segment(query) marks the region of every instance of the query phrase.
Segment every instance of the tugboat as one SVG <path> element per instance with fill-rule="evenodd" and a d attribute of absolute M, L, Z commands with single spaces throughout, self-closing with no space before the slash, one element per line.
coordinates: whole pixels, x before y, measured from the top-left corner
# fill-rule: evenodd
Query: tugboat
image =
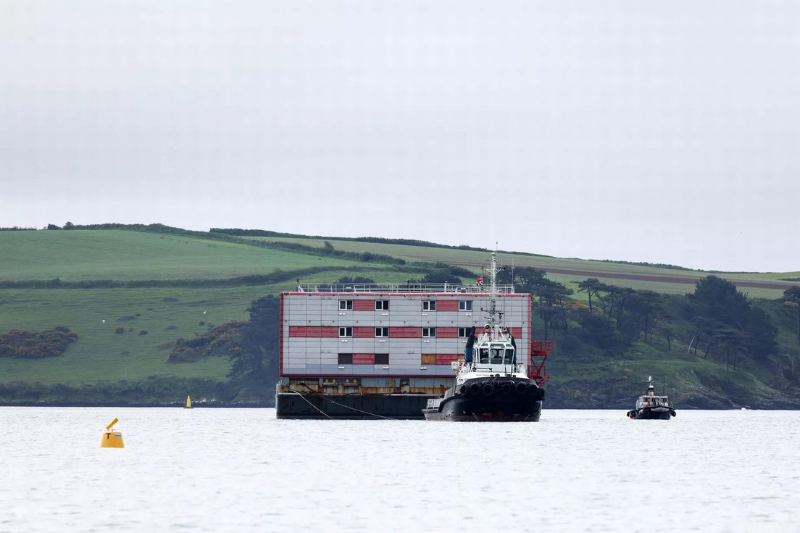
<path fill-rule="evenodd" d="M 496 309 L 496 278 L 497 270 L 496 253 L 492 253 L 491 264 L 488 270 L 491 277 L 491 296 L 486 325 L 476 336 L 476 327 L 471 329 L 463 361 L 453 362 L 451 366 L 456 373 L 455 386 L 445 391 L 442 397 L 428 400 L 423 414 L 427 420 L 442 421 L 508 421 L 531 422 L 539 421 L 545 392 L 541 385 L 546 378 L 541 376 L 542 363 L 532 380 L 526 373 L 526 365 L 516 361 L 516 341 L 507 329 L 502 326 L 502 313 Z"/>
<path fill-rule="evenodd" d="M 627 412 L 627 416 L 632 419 L 655 419 L 668 420 L 672 417 L 676 417 L 676 412 L 669 404 L 667 395 L 655 395 L 655 390 L 652 377 L 648 377 L 648 389 L 637 400 L 635 409 Z"/>

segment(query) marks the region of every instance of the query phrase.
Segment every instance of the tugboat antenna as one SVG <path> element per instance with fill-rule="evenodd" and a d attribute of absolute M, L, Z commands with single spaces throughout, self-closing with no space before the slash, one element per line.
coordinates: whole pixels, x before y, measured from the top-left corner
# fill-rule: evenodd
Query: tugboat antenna
<path fill-rule="evenodd" d="M 490 280 L 491 280 L 490 289 L 490 314 L 491 334 L 495 334 L 496 323 L 495 319 L 496 309 L 496 279 L 497 269 L 496 252 L 491 253 Z"/>

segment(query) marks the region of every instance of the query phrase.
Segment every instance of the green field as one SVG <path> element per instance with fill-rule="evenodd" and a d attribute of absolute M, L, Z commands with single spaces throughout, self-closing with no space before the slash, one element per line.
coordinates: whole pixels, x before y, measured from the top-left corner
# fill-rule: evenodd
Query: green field
<path fill-rule="evenodd" d="M 652 290 L 660 293 L 681 295 L 693 292 L 695 287 L 694 282 L 686 283 L 672 283 L 632 280 L 609 278 L 595 276 L 603 283 L 631 288 L 637 290 Z M 579 292 L 578 284 L 588 277 L 556 273 L 548 273 L 548 278 L 563 284 L 576 292 L 572 296 L 575 300 L 588 301 L 587 293 Z M 783 290 L 748 287 L 742 287 L 741 291 L 753 298 L 776 299 L 782 295 Z"/>
<path fill-rule="evenodd" d="M 470 267 L 477 271 L 476 267 L 487 263 L 487 252 L 449 248 L 414 246 L 331 239 L 316 239 L 281 237 L 247 237 L 253 240 L 291 242 L 321 248 L 326 240 L 338 250 L 356 252 L 368 252 L 393 256 L 409 261 L 439 262 Z M 514 253 L 500 252 L 497 257 L 501 264 L 549 269 L 566 269 L 578 271 L 589 271 L 601 279 L 603 273 L 626 275 L 664 276 L 681 278 L 687 278 L 686 285 L 692 288 L 695 279 L 705 276 L 708 272 L 602 261 L 556 258 Z M 786 272 L 782 273 L 724 273 L 720 275 L 732 281 L 779 281 L 785 278 L 800 278 L 800 272 Z M 641 282 L 637 285 L 626 285 L 634 281 L 615 278 L 605 278 L 617 285 L 635 288 L 645 288 L 641 283 L 649 284 L 654 282 Z M 753 293 L 752 296 L 774 298 L 783 291 L 770 289 L 758 289 L 765 292 Z M 676 291 L 664 290 L 664 292 L 684 293 L 688 291 L 684 287 Z M 651 290 L 659 290 L 658 286 Z"/>
<path fill-rule="evenodd" d="M 47 280 L 58 278 L 65 282 L 98 279 L 126 280 L 187 279 L 224 278 L 252 274 L 264 274 L 279 269 L 290 270 L 323 266 L 356 266 L 361 264 L 354 261 L 292 253 L 236 243 L 142 232 L 119 230 L 73 230 L 69 231 L 46 231 L 0 232 L 0 280 Z"/>

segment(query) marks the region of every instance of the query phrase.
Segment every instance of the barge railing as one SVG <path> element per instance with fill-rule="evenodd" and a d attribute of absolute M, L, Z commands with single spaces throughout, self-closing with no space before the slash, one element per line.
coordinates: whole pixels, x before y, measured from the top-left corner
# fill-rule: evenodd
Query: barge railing
<path fill-rule="evenodd" d="M 408 283 L 402 284 L 364 284 L 350 283 L 344 284 L 334 283 L 332 284 L 297 284 L 297 292 L 320 293 L 418 293 L 423 294 L 428 293 L 477 294 L 490 294 L 490 289 L 479 285 L 465 285 L 445 283 L 441 284 Z M 503 294 L 514 294 L 514 284 L 496 285 L 496 292 Z"/>

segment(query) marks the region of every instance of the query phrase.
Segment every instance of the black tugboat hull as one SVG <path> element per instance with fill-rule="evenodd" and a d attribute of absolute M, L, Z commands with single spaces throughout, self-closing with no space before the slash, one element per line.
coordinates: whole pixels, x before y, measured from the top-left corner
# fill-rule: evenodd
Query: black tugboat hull
<path fill-rule="evenodd" d="M 539 388 L 534 385 L 525 392 L 520 393 L 513 389 L 509 391 L 503 391 L 502 382 L 493 381 L 491 395 L 483 392 L 485 382 L 481 382 L 481 392 L 477 394 L 462 393 L 454 394 L 450 390 L 438 405 L 422 410 L 426 420 L 438 421 L 483 422 L 536 422 L 540 419 L 545 390 Z"/>
<path fill-rule="evenodd" d="M 499 404 L 491 404 L 485 405 L 467 398 L 451 398 L 441 406 L 441 410 L 435 409 L 428 409 L 422 410 L 426 420 L 441 421 L 472 422 L 476 421 L 485 422 L 538 422 L 541 415 L 542 401 L 520 402 L 505 405 Z"/>
<path fill-rule="evenodd" d="M 657 408 L 656 409 L 650 408 L 645 408 L 638 410 L 633 410 L 628 412 L 628 417 L 632 419 L 643 420 L 669 420 L 671 417 L 676 416 L 675 411 L 671 409 Z"/>

